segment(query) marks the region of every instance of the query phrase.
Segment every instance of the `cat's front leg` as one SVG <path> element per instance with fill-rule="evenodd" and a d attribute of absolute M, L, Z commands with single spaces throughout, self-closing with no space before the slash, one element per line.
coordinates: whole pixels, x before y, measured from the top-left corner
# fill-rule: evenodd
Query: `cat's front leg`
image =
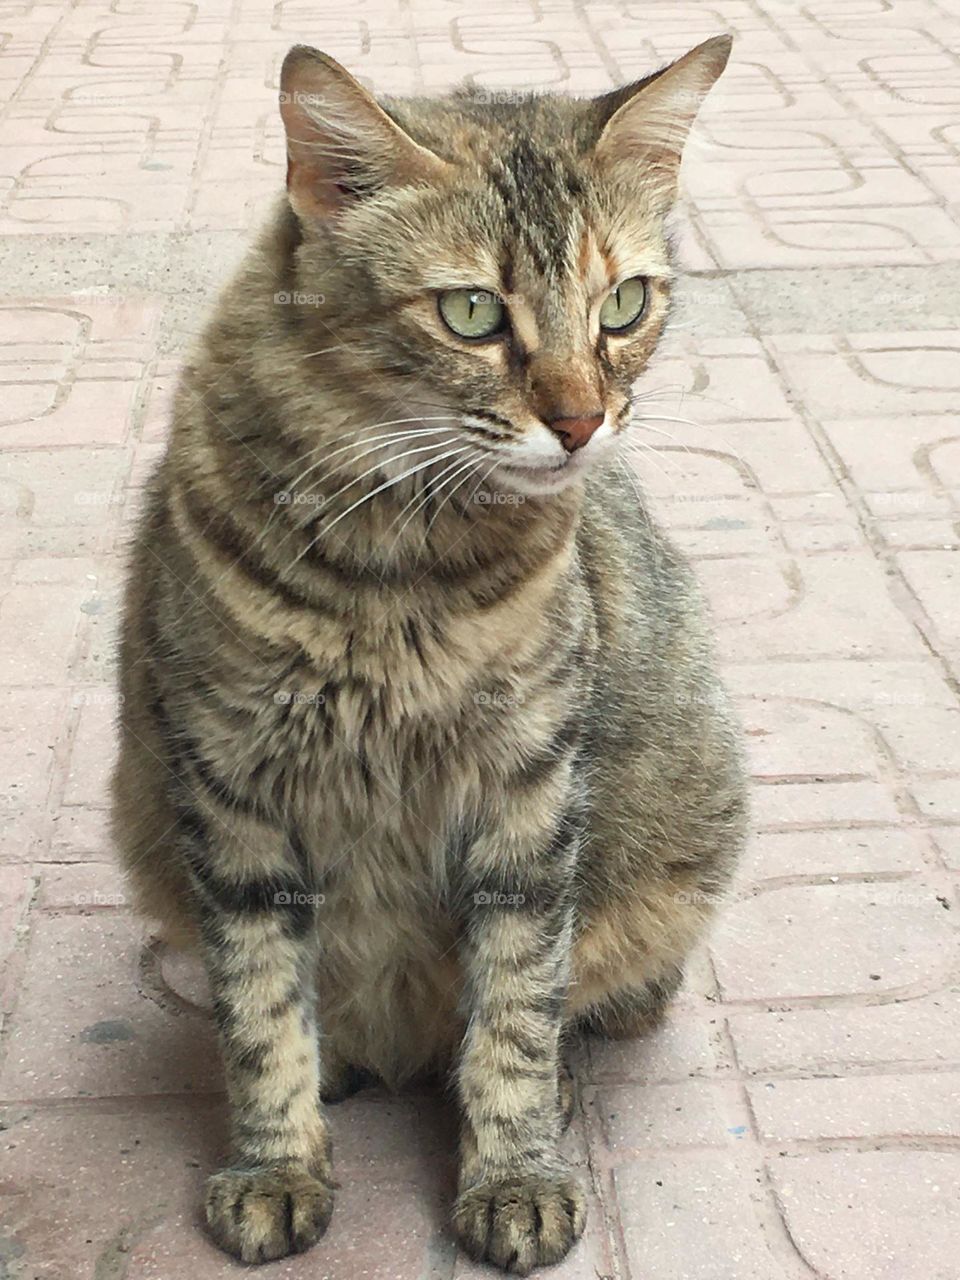
<path fill-rule="evenodd" d="M 463 1125 L 459 1190 L 453 1217 L 455 1233 L 468 1254 L 524 1276 L 537 1266 L 559 1262 L 583 1231 L 585 1220 L 584 1194 L 558 1149 L 563 1119 L 558 1098 L 560 1036 L 570 958 L 572 923 L 571 891 L 579 840 L 578 820 L 561 808 L 550 817 L 518 795 L 506 803 L 496 830 L 481 832 L 467 853 L 465 884 L 466 925 L 463 946 L 468 1021 L 458 1072 Z"/>
<path fill-rule="evenodd" d="M 229 1166 L 207 1180 L 205 1215 L 212 1236 L 221 1247 L 246 1263 L 265 1262 L 307 1249 L 324 1233 L 332 1214 L 333 1200 L 329 1134 L 319 1103 L 318 1035 L 315 1021 L 316 903 L 301 850 L 281 833 L 251 818 L 238 818 L 232 831 L 209 813 L 192 812 L 187 823 L 188 861 L 197 897 L 202 938 L 220 1036 L 231 1116 L 231 1157 Z"/>

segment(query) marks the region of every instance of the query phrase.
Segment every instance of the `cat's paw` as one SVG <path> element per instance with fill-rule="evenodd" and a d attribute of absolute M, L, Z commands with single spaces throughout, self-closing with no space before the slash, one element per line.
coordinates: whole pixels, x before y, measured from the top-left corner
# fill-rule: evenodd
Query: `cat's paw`
<path fill-rule="evenodd" d="M 263 1263 L 307 1250 L 324 1234 L 332 1214 L 334 1197 L 332 1189 L 298 1163 L 251 1169 L 229 1168 L 212 1175 L 207 1182 L 205 1202 L 206 1219 L 212 1237 L 221 1248 L 246 1263 Z"/>
<path fill-rule="evenodd" d="M 468 1189 L 458 1197 L 453 1214 L 453 1227 L 458 1240 L 469 1255 L 479 1261 L 487 1261 L 523 1277 L 536 1267 L 557 1263 L 564 1257 L 583 1231 L 586 1219 L 585 1198 L 575 1179 L 561 1177 L 531 1176 L 483 1183 Z"/>

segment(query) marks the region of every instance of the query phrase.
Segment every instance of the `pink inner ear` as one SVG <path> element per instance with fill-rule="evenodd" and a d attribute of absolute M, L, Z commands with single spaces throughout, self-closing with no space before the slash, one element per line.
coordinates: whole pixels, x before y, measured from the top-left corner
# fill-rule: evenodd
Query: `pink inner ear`
<path fill-rule="evenodd" d="M 347 202 L 350 191 L 333 178 L 306 164 L 288 156 L 286 184 L 291 204 L 296 212 L 304 215 L 327 216 L 337 213 Z"/>
<path fill-rule="evenodd" d="M 388 116 L 372 96 L 337 63 L 313 51 L 290 53 L 281 76 L 281 112 L 287 137 L 288 158 L 287 185 L 292 208 L 305 216 L 330 216 L 343 208 L 369 187 L 430 181 L 441 178 L 449 166 L 432 152 L 417 144 Z M 306 104 L 310 98 L 318 105 L 312 112 Z"/>

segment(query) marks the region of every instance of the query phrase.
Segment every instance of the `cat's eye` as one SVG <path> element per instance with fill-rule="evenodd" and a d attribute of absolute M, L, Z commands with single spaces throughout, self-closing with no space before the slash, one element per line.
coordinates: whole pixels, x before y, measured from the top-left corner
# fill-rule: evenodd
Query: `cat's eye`
<path fill-rule="evenodd" d="M 459 337 L 476 340 L 492 337 L 505 327 L 506 313 L 504 305 L 494 293 L 477 288 L 462 288 L 450 290 L 440 294 L 438 300 L 439 313 L 449 329 Z"/>
<path fill-rule="evenodd" d="M 607 297 L 601 305 L 599 316 L 600 327 L 608 332 L 620 332 L 628 329 L 638 321 L 645 310 L 647 294 L 645 283 L 641 277 L 633 277 L 621 282 Z"/>

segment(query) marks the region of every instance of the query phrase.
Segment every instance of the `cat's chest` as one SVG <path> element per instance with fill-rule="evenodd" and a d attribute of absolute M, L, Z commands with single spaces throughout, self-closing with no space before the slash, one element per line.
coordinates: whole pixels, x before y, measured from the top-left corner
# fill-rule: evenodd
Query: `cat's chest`
<path fill-rule="evenodd" d="M 405 615 L 391 625 L 366 634 L 355 631 L 337 658 L 324 664 L 306 663 L 287 677 L 274 700 L 290 752 L 323 767 L 346 768 L 352 759 L 391 775 L 396 784 L 409 783 L 411 770 L 438 768 L 444 759 L 457 757 L 459 746 L 475 754 L 485 739 L 507 737 L 526 702 L 528 688 L 537 670 L 537 652 L 549 643 L 549 628 L 543 624 L 505 633 L 494 644 L 484 621 Z"/>
<path fill-rule="evenodd" d="M 340 645 L 272 671 L 250 664 L 243 674 L 244 687 L 227 691 L 228 700 L 245 706 L 248 719 L 222 718 L 215 703 L 196 704 L 207 756 L 222 761 L 234 785 L 276 809 L 297 814 L 311 827 L 331 823 L 350 830 L 416 813 L 432 829 L 444 824 L 444 814 L 465 804 L 517 760 L 544 729 L 544 724 L 566 713 L 561 703 L 547 707 L 537 688 L 543 654 L 552 648 L 552 627 L 544 617 L 519 619 L 501 611 L 500 617 L 456 618 L 406 612 L 376 627 L 353 626 Z"/>

